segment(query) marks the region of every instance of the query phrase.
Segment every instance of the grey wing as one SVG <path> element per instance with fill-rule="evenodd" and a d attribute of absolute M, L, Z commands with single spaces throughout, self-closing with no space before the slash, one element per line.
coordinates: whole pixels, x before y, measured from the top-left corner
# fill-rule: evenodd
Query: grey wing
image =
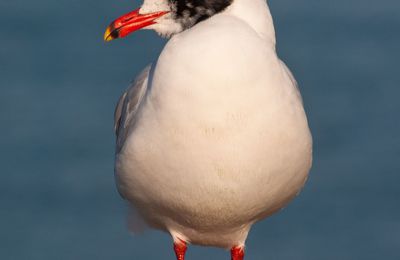
<path fill-rule="evenodd" d="M 143 70 L 128 88 L 121 96 L 116 107 L 114 115 L 114 126 L 116 137 L 116 152 L 118 153 L 121 149 L 132 127 L 135 123 L 138 110 L 143 99 L 147 91 L 148 87 L 148 82 L 149 76 L 151 69 L 151 64 Z"/>

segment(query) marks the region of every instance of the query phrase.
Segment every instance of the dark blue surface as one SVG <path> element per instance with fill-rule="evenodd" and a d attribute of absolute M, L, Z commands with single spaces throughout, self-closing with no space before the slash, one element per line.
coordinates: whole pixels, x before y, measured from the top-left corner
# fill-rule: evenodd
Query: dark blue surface
<path fill-rule="evenodd" d="M 0 118 L 1 122 L 0 149 L 1 170 L 0 185 L 0 259 L 174 259 L 168 235 L 152 231 L 142 236 L 131 236 L 125 228 L 123 203 L 116 191 L 113 176 L 113 111 L 117 98 L 128 83 L 142 68 L 156 58 L 165 41 L 152 32 L 140 32 L 126 39 L 106 44 L 101 41 L 104 29 L 112 19 L 138 6 L 139 1 L 93 1 L 64 0 L 12 1 L 2 0 L 0 4 Z M 248 239 L 248 259 L 258 260 L 305 259 L 327 260 L 348 259 L 400 259 L 400 136 L 400 82 L 399 78 L 400 38 L 400 0 L 367 1 L 363 0 L 269 0 L 275 21 L 280 55 L 293 71 L 300 84 L 315 142 L 315 160 L 310 178 L 302 194 L 287 209 L 254 227 Z M 188 260 L 229 259 L 228 253 L 218 249 L 192 247 L 188 252 Z"/>

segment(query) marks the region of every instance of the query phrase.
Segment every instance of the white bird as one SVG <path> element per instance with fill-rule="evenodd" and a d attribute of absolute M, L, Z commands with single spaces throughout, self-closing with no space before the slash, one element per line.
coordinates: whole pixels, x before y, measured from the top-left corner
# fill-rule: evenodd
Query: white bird
<path fill-rule="evenodd" d="M 274 25 L 267 3 L 263 0 L 145 0 L 142 7 L 119 18 L 110 24 L 105 34 L 105 41 L 123 37 L 138 29 L 152 29 L 162 35 L 170 38 L 156 62 L 141 73 L 133 84 L 121 97 L 115 112 L 115 126 L 117 137 L 115 171 L 119 193 L 137 210 L 141 218 L 151 227 L 169 232 L 173 239 L 175 252 L 178 260 L 183 260 L 188 243 L 231 249 L 231 260 L 243 260 L 245 240 L 252 225 L 282 208 L 299 193 L 307 178 L 312 159 L 312 140 L 297 83 L 288 69 L 276 54 Z"/>

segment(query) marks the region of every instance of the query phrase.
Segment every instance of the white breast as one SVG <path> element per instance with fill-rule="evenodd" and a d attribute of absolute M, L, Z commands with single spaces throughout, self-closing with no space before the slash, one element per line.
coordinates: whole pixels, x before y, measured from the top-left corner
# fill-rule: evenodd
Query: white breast
<path fill-rule="evenodd" d="M 311 138 L 301 100 L 296 87 L 283 63 L 277 58 L 274 47 L 243 21 L 231 15 L 220 14 L 171 39 L 160 56 L 146 97 L 138 114 L 137 122 L 117 157 L 116 171 L 120 187 L 129 201 L 133 203 L 149 224 L 170 231 L 173 235 L 197 244 L 227 247 L 243 243 L 251 224 L 281 208 L 298 193 L 305 181 L 311 164 Z"/>

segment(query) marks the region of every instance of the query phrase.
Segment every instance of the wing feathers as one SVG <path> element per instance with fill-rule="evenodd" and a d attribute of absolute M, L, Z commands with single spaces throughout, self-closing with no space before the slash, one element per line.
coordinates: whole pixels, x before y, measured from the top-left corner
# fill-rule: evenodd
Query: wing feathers
<path fill-rule="evenodd" d="M 148 86 L 148 81 L 149 75 L 151 68 L 151 64 L 145 68 L 128 88 L 121 96 L 116 107 L 114 117 L 114 127 L 117 139 L 117 153 L 121 149 L 126 139 L 130 129 L 135 124 L 136 118 L 137 113 L 144 96 L 145 96 Z"/>

